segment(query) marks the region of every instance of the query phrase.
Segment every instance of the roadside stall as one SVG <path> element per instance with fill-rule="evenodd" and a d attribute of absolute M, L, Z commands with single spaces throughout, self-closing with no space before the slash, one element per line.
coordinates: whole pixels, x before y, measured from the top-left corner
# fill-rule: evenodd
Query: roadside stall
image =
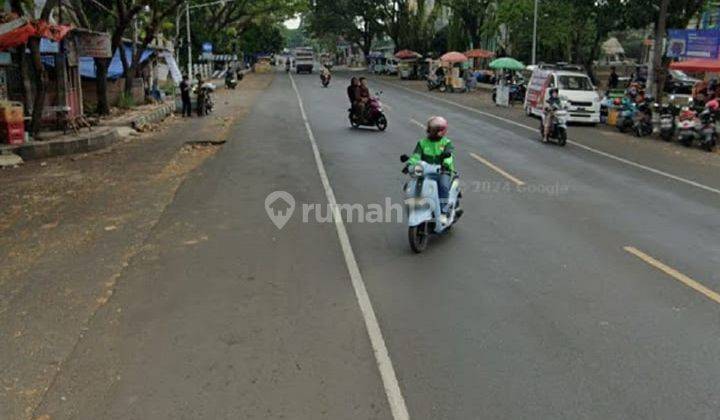
<path fill-rule="evenodd" d="M 420 78 L 420 71 L 419 59 L 422 57 L 419 53 L 405 49 L 396 53 L 394 57 L 398 59 L 398 74 L 401 79 L 410 80 L 415 80 Z"/>
<path fill-rule="evenodd" d="M 450 92 L 462 91 L 466 91 L 466 84 L 464 79 L 461 74 L 466 66 L 468 59 L 464 54 L 452 51 L 445 54 L 440 57 L 441 65 L 446 68 L 446 84 Z"/>
<path fill-rule="evenodd" d="M 522 63 L 510 57 L 504 57 L 493 60 L 489 65 L 491 69 L 507 74 L 507 72 L 521 71 L 525 69 L 525 65 Z M 510 102 L 511 84 L 507 83 L 506 77 L 498 76 L 495 88 L 495 104 L 501 106 L 509 106 Z"/>
<path fill-rule="evenodd" d="M 488 71 L 488 61 L 495 56 L 495 53 L 487 50 L 479 49 L 475 49 L 465 52 L 465 54 L 470 60 L 470 67 L 467 71 L 471 73 L 472 77 L 469 75 L 465 78 L 467 83 L 469 81 L 469 88 L 473 90 L 477 82 L 486 83 L 487 81 L 492 79 L 492 72 Z"/>
<path fill-rule="evenodd" d="M 479 70 L 487 68 L 488 60 L 494 57 L 495 53 L 487 50 L 479 49 L 475 49 L 468 51 L 464 55 L 472 61 L 470 67 L 474 70 Z"/>
<path fill-rule="evenodd" d="M 263 57 L 258 57 L 257 61 L 253 67 L 255 73 L 268 73 L 272 71 L 272 58 L 269 56 L 261 56 Z"/>

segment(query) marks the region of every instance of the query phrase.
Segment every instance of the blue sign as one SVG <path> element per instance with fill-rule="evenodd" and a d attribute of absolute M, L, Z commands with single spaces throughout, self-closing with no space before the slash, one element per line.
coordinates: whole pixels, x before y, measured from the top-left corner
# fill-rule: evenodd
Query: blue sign
<path fill-rule="evenodd" d="M 720 30 L 668 30 L 669 38 L 666 56 L 674 58 L 695 58 L 716 59 L 718 56 L 718 49 L 720 46 Z"/>
<path fill-rule="evenodd" d="M 213 51 L 213 47 L 212 43 L 208 42 L 204 42 L 202 45 L 202 52 L 209 53 L 210 53 Z"/>

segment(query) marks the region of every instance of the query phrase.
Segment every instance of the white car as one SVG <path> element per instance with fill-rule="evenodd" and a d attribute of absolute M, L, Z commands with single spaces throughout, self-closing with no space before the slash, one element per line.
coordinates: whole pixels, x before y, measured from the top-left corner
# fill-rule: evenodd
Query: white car
<path fill-rule="evenodd" d="M 556 69 L 537 68 L 533 73 L 527 89 L 524 105 L 527 115 L 542 116 L 547 91 L 551 88 L 558 87 L 559 95 L 567 99 L 568 107 L 568 121 L 595 124 L 600 122 L 600 107 L 601 97 L 588 76 L 582 72 Z"/>
<path fill-rule="evenodd" d="M 393 59 L 388 59 L 384 67 L 384 72 L 389 75 L 397 75 L 398 73 L 398 64 L 397 60 Z"/>

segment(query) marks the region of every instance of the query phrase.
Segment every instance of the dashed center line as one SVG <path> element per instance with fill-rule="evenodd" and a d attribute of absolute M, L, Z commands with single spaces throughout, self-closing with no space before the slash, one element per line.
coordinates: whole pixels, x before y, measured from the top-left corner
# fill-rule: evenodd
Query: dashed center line
<path fill-rule="evenodd" d="M 526 183 L 510 174 L 506 171 L 479 155 L 471 152 L 470 156 L 487 166 L 498 173 L 503 176 L 507 179 L 516 184 L 516 186 L 522 186 Z"/>
<path fill-rule="evenodd" d="M 414 124 L 424 129 L 425 127 L 425 125 L 418 121 L 412 118 L 409 121 Z"/>
<path fill-rule="evenodd" d="M 704 295 L 715 302 L 720 304 L 720 293 L 717 292 L 705 286 L 699 282 L 691 278 L 634 247 L 626 246 L 623 249 L 627 252 L 637 257 L 646 263 L 670 276 L 676 280 Z"/>

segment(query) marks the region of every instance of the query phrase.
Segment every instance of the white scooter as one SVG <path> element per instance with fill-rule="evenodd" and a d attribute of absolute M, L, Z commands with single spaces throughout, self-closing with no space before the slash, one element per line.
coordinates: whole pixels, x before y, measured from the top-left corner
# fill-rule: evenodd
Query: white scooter
<path fill-rule="evenodd" d="M 459 208 L 460 199 L 462 195 L 459 188 L 459 181 L 457 175 L 452 179 L 445 211 L 442 213 L 442 205 L 439 195 L 438 183 L 434 176 L 443 173 L 442 166 L 422 161 L 415 165 L 411 165 L 403 171 L 411 176 L 411 180 L 403 186 L 407 197 L 405 203 L 408 226 L 408 237 L 411 249 L 416 253 L 422 253 L 426 248 L 430 234 L 440 234 L 450 229 L 459 219 L 463 215 L 463 210 Z M 404 164 L 410 158 L 403 154 L 400 159 Z"/>

